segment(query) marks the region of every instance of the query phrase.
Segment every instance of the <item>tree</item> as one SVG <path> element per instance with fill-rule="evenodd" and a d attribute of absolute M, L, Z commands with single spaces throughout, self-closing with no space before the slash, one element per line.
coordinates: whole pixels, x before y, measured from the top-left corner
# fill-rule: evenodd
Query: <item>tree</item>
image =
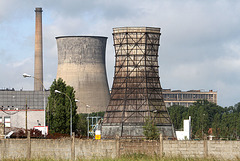
<path fill-rule="evenodd" d="M 71 99 L 72 105 L 72 125 L 73 131 L 76 131 L 76 127 L 77 119 L 76 110 L 77 108 L 75 100 L 75 92 L 72 86 L 67 86 L 63 79 L 59 78 L 58 80 L 55 79 L 52 84 L 50 88 L 50 95 L 48 98 L 48 107 L 47 120 L 47 124 L 49 127 L 49 131 L 50 133 L 54 133 L 69 134 L 70 132 L 70 109 L 71 107 L 70 102 L 67 96 Z M 55 90 L 61 91 L 61 92 L 66 94 L 66 95 L 58 93 L 55 93 Z"/>
<path fill-rule="evenodd" d="M 188 108 L 184 109 L 184 107 L 175 105 L 168 108 L 169 110 L 170 116 L 173 122 L 175 128 L 181 128 L 183 123 L 183 119 L 187 119 L 190 115 L 192 119 L 191 122 L 193 138 L 202 138 L 204 134 L 208 134 L 208 129 L 212 128 L 213 135 L 218 138 L 220 137 L 225 138 L 231 139 L 235 139 L 239 138 L 240 132 L 240 102 L 236 104 L 233 106 L 226 107 L 224 108 L 206 100 L 197 100 L 193 105 Z"/>
<path fill-rule="evenodd" d="M 218 138 L 220 137 L 220 133 L 221 121 L 221 116 L 218 112 L 214 117 L 213 124 L 212 122 L 212 127 L 213 135 Z"/>
<path fill-rule="evenodd" d="M 238 114 L 240 111 L 240 102 L 234 105 L 234 109 Z"/>
<path fill-rule="evenodd" d="M 182 124 L 183 120 L 187 117 L 188 108 L 183 106 L 180 106 L 174 105 L 170 107 L 169 106 L 168 110 L 170 114 L 170 118 L 172 118 L 172 121 L 175 129 L 179 130 L 183 128 L 183 122 Z"/>
<path fill-rule="evenodd" d="M 153 120 L 151 119 L 146 119 L 145 124 L 143 127 L 144 131 L 145 132 L 143 132 L 147 139 L 150 140 L 157 140 L 159 137 L 159 133 L 156 126 L 155 125 Z"/>
<path fill-rule="evenodd" d="M 78 114 L 77 125 L 76 126 L 77 134 L 79 134 L 81 136 L 87 136 L 87 114 Z"/>

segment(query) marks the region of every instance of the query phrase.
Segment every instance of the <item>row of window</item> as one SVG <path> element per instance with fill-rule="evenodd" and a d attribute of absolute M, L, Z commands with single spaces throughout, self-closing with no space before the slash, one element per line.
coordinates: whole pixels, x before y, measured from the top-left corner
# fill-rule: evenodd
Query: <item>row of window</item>
<path fill-rule="evenodd" d="M 213 94 L 164 94 L 164 93 L 163 91 L 163 95 L 165 99 L 169 99 L 174 98 L 179 100 L 182 99 L 186 99 L 188 98 L 199 99 L 197 98 L 202 99 L 208 99 L 213 98 Z"/>

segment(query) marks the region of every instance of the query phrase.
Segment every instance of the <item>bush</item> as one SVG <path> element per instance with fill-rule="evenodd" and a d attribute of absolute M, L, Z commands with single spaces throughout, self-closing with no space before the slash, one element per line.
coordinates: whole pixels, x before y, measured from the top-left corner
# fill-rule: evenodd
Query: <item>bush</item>
<path fill-rule="evenodd" d="M 143 132 L 147 139 L 150 140 L 158 140 L 159 138 L 159 133 L 155 125 L 154 121 L 150 119 L 146 119 L 144 127 L 143 126 L 144 131 L 145 132 Z"/>

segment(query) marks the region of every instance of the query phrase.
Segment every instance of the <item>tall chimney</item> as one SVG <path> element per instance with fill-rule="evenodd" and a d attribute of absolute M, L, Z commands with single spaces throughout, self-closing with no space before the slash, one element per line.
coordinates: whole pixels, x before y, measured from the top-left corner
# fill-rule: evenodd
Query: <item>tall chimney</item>
<path fill-rule="evenodd" d="M 35 10 L 36 16 L 35 21 L 36 19 L 35 34 L 35 60 L 34 75 L 35 79 L 34 80 L 34 90 L 37 91 L 43 91 L 43 84 L 42 86 L 43 78 L 43 56 L 42 39 L 42 8 L 36 8 Z"/>

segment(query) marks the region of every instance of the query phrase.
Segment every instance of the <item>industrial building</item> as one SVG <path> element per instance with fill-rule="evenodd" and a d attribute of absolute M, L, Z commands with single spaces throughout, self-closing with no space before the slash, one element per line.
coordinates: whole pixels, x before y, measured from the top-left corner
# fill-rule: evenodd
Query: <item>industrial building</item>
<path fill-rule="evenodd" d="M 164 100 L 166 107 L 169 107 L 173 105 L 179 105 L 187 107 L 191 106 L 192 104 L 198 100 L 209 100 L 207 101 L 212 102 L 216 104 L 217 104 L 217 91 L 209 90 L 210 91 L 195 90 L 183 91 L 179 90 L 163 89 L 162 91 L 164 99 Z"/>
<path fill-rule="evenodd" d="M 164 136 L 173 137 L 175 136 L 171 120 L 166 107 L 165 106 L 162 94 L 162 89 L 160 84 L 158 68 L 158 52 L 160 36 L 160 28 L 146 27 L 121 27 L 113 29 L 113 35 L 115 51 L 115 73 L 111 93 L 111 98 L 105 114 L 102 126 L 102 136 L 106 138 L 109 137 L 114 137 L 117 135 L 121 137 L 133 136 L 138 137 L 144 136 L 143 131 L 143 126 L 147 119 L 153 120 L 158 128 L 163 134 Z"/>
<path fill-rule="evenodd" d="M 47 91 L 35 91 L 16 91 L 13 89 L 1 89 L 0 92 L 0 123 L 4 123 L 6 131 L 13 130 L 17 128 L 26 128 L 26 117 L 27 119 L 27 123 L 28 129 L 32 128 L 35 126 L 39 126 L 44 124 L 44 94 L 46 98 L 46 106 L 47 104 L 47 98 L 51 92 Z M 27 113 L 26 111 L 27 108 Z"/>
<path fill-rule="evenodd" d="M 103 122 L 102 130 L 105 137 L 120 136 L 143 136 L 143 126 L 147 118 L 152 119 L 164 136 L 174 137 L 175 134 L 170 117 L 166 108 L 176 104 L 188 107 L 195 101 L 199 99 L 206 99 L 217 104 L 217 92 L 210 91 L 205 93 L 195 90 L 184 92 L 176 90 L 172 91 L 168 89 L 162 90 L 159 77 L 158 52 L 160 37 L 160 28 L 148 27 L 121 27 L 113 29 L 113 35 L 116 58 L 115 63 L 115 73 L 111 96 L 109 90 L 107 79 L 105 63 L 105 57 L 107 37 L 97 36 L 62 36 L 56 37 L 58 53 L 58 65 L 56 78 L 62 78 L 66 83 L 74 88 L 75 92 L 75 98 L 79 100 L 77 103 L 77 113 L 88 113 L 106 111 Z M 45 117 L 47 110 L 47 103 L 50 92 L 45 90 L 43 79 L 43 53 L 42 30 L 42 8 L 35 8 L 36 21 L 35 36 L 35 52 L 34 77 L 34 91 L 16 91 L 13 89 L 6 89 L 0 90 L 0 123 L 4 123 L 5 127 L 10 130 L 16 128 L 32 128 L 35 126 L 45 126 Z"/>

